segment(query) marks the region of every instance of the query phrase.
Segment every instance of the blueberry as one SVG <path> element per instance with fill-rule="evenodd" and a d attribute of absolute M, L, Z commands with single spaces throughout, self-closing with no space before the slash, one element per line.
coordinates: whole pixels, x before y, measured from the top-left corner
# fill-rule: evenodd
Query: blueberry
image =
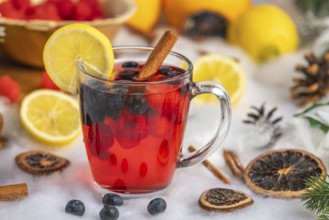
<path fill-rule="evenodd" d="M 104 120 L 106 109 L 104 108 L 104 104 L 106 101 L 106 93 L 103 91 L 97 90 L 99 89 L 92 88 L 86 85 L 81 85 L 80 90 L 80 95 L 82 111 L 83 118 L 82 119 L 84 123 L 87 123 L 86 119 L 86 116 L 88 113 L 90 121 L 88 123 L 96 123 L 101 121 Z"/>
<path fill-rule="evenodd" d="M 129 112 L 132 114 L 138 115 L 139 114 L 144 114 L 148 109 L 148 105 L 147 101 L 143 95 L 132 95 L 127 98 L 126 106 Z"/>
<path fill-rule="evenodd" d="M 160 67 L 159 71 L 160 73 L 161 74 L 167 76 L 168 78 L 172 78 L 177 76 L 181 74 L 181 73 L 176 71 L 169 67 Z"/>
<path fill-rule="evenodd" d="M 114 119 L 117 119 L 119 116 L 120 112 L 124 107 L 126 99 L 126 94 L 128 90 L 124 88 L 115 88 L 110 91 L 114 93 L 108 93 L 106 104 L 107 103 L 106 107 L 107 111 L 106 114 Z"/>
<path fill-rule="evenodd" d="M 137 72 L 129 71 L 125 71 L 120 73 L 116 76 L 119 78 L 125 80 L 131 80 L 136 76 Z"/>
<path fill-rule="evenodd" d="M 164 199 L 160 198 L 156 198 L 151 201 L 150 202 L 147 207 L 148 213 L 154 216 L 155 215 L 159 214 L 165 211 L 165 210 L 167 206 L 166 201 Z"/>
<path fill-rule="evenodd" d="M 83 203 L 84 202 L 82 202 L 78 200 L 72 200 L 68 202 L 65 208 L 65 212 L 68 213 L 78 216 L 82 216 L 83 215 L 85 211 L 85 207 Z"/>
<path fill-rule="evenodd" d="M 128 62 L 125 62 L 122 64 L 122 68 L 127 69 L 132 69 L 137 68 L 139 64 L 136 62 L 130 61 L 126 61 Z"/>
<path fill-rule="evenodd" d="M 107 205 L 103 207 L 99 214 L 101 220 L 115 220 L 119 218 L 119 212 L 117 208 L 113 206 L 109 206 Z"/>
<path fill-rule="evenodd" d="M 171 69 L 172 68 L 165 66 L 164 67 L 160 67 L 159 72 L 164 75 L 167 75 L 169 71 L 170 73 Z"/>
<path fill-rule="evenodd" d="M 123 200 L 122 197 L 116 194 L 112 193 L 109 193 L 104 195 L 102 201 L 104 205 L 119 206 L 123 204 Z"/>

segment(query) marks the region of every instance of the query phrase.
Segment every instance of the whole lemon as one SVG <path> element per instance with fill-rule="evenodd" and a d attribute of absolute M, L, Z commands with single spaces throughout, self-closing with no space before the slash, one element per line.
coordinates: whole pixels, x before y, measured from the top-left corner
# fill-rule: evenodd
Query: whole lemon
<path fill-rule="evenodd" d="M 159 19 L 161 10 L 161 4 L 162 4 L 161 0 L 135 0 L 135 2 L 137 6 L 137 10 L 135 14 L 128 20 L 127 24 L 138 30 L 146 32 L 150 31 L 155 25 Z"/>
<path fill-rule="evenodd" d="M 293 51 L 297 49 L 299 40 L 297 29 L 292 19 L 281 9 L 276 6 L 268 4 L 264 4 L 255 6 L 245 12 L 229 25 L 228 32 L 228 40 L 230 43 L 239 45 L 243 48 L 258 62 L 262 62 L 274 57 Z"/>
<path fill-rule="evenodd" d="M 163 0 L 163 10 L 167 20 L 170 25 L 178 29 L 182 28 L 186 19 L 194 13 L 197 12 L 206 10 L 218 13 L 224 17 L 229 21 L 236 19 L 239 15 L 251 6 L 251 0 L 202 0 L 204 1 L 198 0 Z"/>

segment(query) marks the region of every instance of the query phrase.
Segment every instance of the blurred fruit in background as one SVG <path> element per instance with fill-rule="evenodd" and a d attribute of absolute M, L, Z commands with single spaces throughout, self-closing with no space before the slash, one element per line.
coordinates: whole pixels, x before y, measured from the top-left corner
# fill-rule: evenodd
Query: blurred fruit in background
<path fill-rule="evenodd" d="M 137 5 L 137 10 L 133 16 L 128 20 L 127 24 L 136 29 L 143 32 L 148 32 L 155 26 L 159 19 L 161 11 L 161 0 L 134 0 Z"/>
<path fill-rule="evenodd" d="M 228 34 L 228 41 L 233 44 L 237 44 L 246 50 L 256 61 L 261 62 L 265 61 L 271 58 L 279 56 L 297 49 L 299 40 L 297 29 L 293 21 L 286 12 L 276 6 L 268 4 L 264 4 L 255 6 L 245 12 L 229 25 Z"/>
<path fill-rule="evenodd" d="M 18 83 L 9 75 L 4 75 L 0 77 L 0 96 L 3 96 L 7 98 L 12 102 L 18 101 L 21 96 L 21 89 Z"/>
<path fill-rule="evenodd" d="M 0 26 L 5 34 L 0 33 L 1 37 L 1 41 L 0 48 L 4 54 L 18 62 L 35 67 L 44 68 L 42 57 L 43 49 L 46 42 L 52 33 L 59 28 L 65 25 L 79 21 L 96 28 L 112 40 L 123 25 L 136 11 L 136 5 L 134 0 L 0 0 Z M 49 12 L 42 7 L 48 7 L 52 8 Z"/>
<path fill-rule="evenodd" d="M 88 21 L 105 18 L 101 9 L 98 0 L 80 0 L 76 1 L 66 0 L 48 0 L 44 1 L 39 4 L 33 4 L 33 1 L 27 0 L 7 0 L 0 3 L 0 14 L 7 18 L 17 19 L 36 20 L 34 19 L 43 20 L 51 20 L 55 21 L 66 20 Z"/>
<path fill-rule="evenodd" d="M 201 12 L 213 12 L 218 15 L 217 20 L 224 20 L 218 24 L 226 22 L 224 21 L 230 22 L 237 18 L 239 15 L 251 6 L 251 0 L 213 0 L 209 1 L 191 0 L 163 0 L 163 10 L 166 18 L 169 24 L 180 31 L 182 31 L 184 28 L 186 20 L 191 16 L 197 16 Z M 204 16 L 208 16 L 211 20 L 215 17 L 213 15 L 209 16 L 209 14 L 204 14 Z"/>

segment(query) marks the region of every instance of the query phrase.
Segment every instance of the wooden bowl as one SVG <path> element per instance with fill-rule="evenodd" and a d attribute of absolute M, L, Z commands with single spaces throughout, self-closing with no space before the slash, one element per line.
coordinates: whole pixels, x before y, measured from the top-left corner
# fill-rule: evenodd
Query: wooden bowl
<path fill-rule="evenodd" d="M 60 22 L 41 20 L 22 20 L 8 19 L 0 16 L 0 27 L 4 27 L 4 31 L 5 35 L 0 43 L 0 47 L 4 52 L 8 56 L 17 62 L 31 66 L 43 68 L 43 63 L 42 56 L 45 43 L 55 30 L 67 24 L 76 22 L 78 21 L 58 21 Z M 101 7 L 106 17 L 105 19 L 97 20 L 83 23 L 88 24 L 96 28 L 106 35 L 111 40 L 127 20 L 135 13 L 136 7 L 134 0 L 100 0 Z"/>

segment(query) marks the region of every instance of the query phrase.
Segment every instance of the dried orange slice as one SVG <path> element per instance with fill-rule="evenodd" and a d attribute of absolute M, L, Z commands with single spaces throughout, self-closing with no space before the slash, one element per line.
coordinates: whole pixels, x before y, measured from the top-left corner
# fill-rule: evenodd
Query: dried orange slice
<path fill-rule="evenodd" d="M 321 160 L 311 153 L 302 150 L 290 149 L 282 149 L 284 150 L 269 151 L 257 157 L 249 163 L 244 174 L 243 178 L 247 186 L 256 193 L 265 196 L 269 196 L 287 198 L 300 198 L 306 186 L 305 181 L 310 177 L 316 175 L 326 176 L 327 172 L 325 167 Z"/>
<path fill-rule="evenodd" d="M 248 195 L 246 193 L 230 189 L 220 188 L 212 188 L 214 189 L 210 189 L 203 192 L 200 197 L 199 202 L 200 207 L 206 210 L 211 211 L 228 212 L 243 208 L 253 204 L 253 199 Z"/>

